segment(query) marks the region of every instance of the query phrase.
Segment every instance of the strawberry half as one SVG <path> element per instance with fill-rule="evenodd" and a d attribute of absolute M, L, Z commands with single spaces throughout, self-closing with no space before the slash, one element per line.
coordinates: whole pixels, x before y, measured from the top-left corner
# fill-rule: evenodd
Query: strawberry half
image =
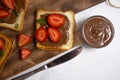
<path fill-rule="evenodd" d="M 1 0 L 4 5 L 8 8 L 12 10 L 14 9 L 14 0 Z"/>
<path fill-rule="evenodd" d="M 42 42 L 46 41 L 46 40 L 48 37 L 48 33 L 46 29 L 46 28 L 41 27 L 41 29 L 40 27 L 37 31 L 36 29 L 36 40 L 40 42 Z"/>
<path fill-rule="evenodd" d="M 49 14 L 48 17 L 48 22 L 50 26 L 57 28 L 61 27 L 64 23 L 65 21 L 65 17 L 63 15 L 59 14 Z"/>
<path fill-rule="evenodd" d="M 5 41 L 4 40 L 0 38 L 0 50 L 2 50 L 3 49 L 5 45 Z"/>
<path fill-rule="evenodd" d="M 60 29 L 50 27 L 49 29 L 48 27 L 48 33 L 51 41 L 55 43 L 59 42 L 61 39 L 61 34 L 59 30 Z"/>
<path fill-rule="evenodd" d="M 0 9 L 0 18 L 5 18 L 9 16 L 10 14 L 10 12 L 4 9 Z"/>
<path fill-rule="evenodd" d="M 31 39 L 31 37 L 25 34 L 20 34 L 18 37 L 18 46 L 20 47 L 25 46 L 30 43 Z"/>
<path fill-rule="evenodd" d="M 30 55 L 31 54 L 31 50 L 25 48 L 21 48 L 23 49 L 20 49 L 20 55 L 22 60 L 23 60 L 27 59 Z"/>

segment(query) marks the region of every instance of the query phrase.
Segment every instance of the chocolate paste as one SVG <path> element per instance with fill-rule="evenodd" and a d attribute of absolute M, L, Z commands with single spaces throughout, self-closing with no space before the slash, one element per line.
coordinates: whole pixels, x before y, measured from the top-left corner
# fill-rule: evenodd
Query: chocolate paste
<path fill-rule="evenodd" d="M 96 47 L 97 48 L 105 46 L 109 44 L 113 38 L 114 34 L 114 29 L 112 24 L 109 20 L 104 17 L 100 16 L 95 16 L 91 17 L 84 22 L 82 31 L 84 40 L 87 42 L 85 43 L 89 43 L 87 44 L 93 47 Z"/>
<path fill-rule="evenodd" d="M 11 13 L 10 14 L 8 17 L 4 18 L 0 18 L 0 23 L 11 23 L 11 24 L 15 22 L 16 22 L 18 15 L 21 11 L 23 9 L 25 9 L 25 5 L 26 7 L 25 3 L 26 5 L 25 0 L 14 0 L 14 10 L 11 10 L 7 8 L 3 5 L 1 1 L 0 2 L 0 8 L 7 10 Z"/>
<path fill-rule="evenodd" d="M 61 46 L 65 44 L 66 44 L 69 38 L 69 36 L 68 32 L 70 25 L 69 27 L 69 22 L 68 18 L 64 15 L 62 16 L 65 16 L 65 20 L 64 25 L 59 28 L 60 31 L 62 35 L 61 40 L 59 42 L 55 43 L 51 41 L 49 40 L 51 39 L 48 39 L 44 42 L 41 43 L 42 45 L 47 46 L 53 46 L 55 48 L 59 47 L 57 46 Z M 47 21 L 48 14 L 44 14 L 46 15 L 41 15 L 41 18 L 46 20 Z M 48 25 L 48 27 L 49 27 L 49 26 Z"/>

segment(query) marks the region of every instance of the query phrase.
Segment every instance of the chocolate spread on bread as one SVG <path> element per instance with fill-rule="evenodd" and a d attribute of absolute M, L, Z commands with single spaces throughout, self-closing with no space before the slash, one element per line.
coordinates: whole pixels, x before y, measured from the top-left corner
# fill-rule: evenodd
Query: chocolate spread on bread
<path fill-rule="evenodd" d="M 101 47 L 105 46 L 109 44 L 113 38 L 114 34 L 114 31 L 112 23 L 107 19 L 105 17 L 99 16 L 94 16 L 89 18 L 84 22 L 82 32 L 83 33 L 83 37 L 86 43 L 91 46 L 94 47 L 98 48 Z"/>
<path fill-rule="evenodd" d="M 10 14 L 7 18 L 2 18 L 4 19 L 0 18 L 0 23 L 8 23 L 12 24 L 12 23 L 16 22 L 18 15 L 21 11 L 23 9 L 25 9 L 25 4 L 26 4 L 25 0 L 14 0 L 14 5 L 15 3 L 14 10 L 10 10 L 3 5 L 1 1 L 0 2 L 0 8 L 7 10 L 11 13 Z"/>
<path fill-rule="evenodd" d="M 61 32 L 62 36 L 61 40 L 59 42 L 55 43 L 52 42 L 48 39 L 44 42 L 43 43 L 41 42 L 42 45 L 47 46 L 51 46 L 55 48 L 59 47 L 57 46 L 61 46 L 65 44 L 66 44 L 69 38 L 69 36 L 68 31 L 70 27 L 69 24 L 70 24 L 68 18 L 64 15 L 62 16 L 65 16 L 65 21 L 64 25 L 59 28 L 60 32 Z M 41 18 L 46 20 L 48 15 L 49 14 L 45 14 L 40 16 Z M 61 15 L 62 15 L 62 14 L 61 13 Z M 48 25 L 48 27 L 49 27 L 49 26 Z"/>

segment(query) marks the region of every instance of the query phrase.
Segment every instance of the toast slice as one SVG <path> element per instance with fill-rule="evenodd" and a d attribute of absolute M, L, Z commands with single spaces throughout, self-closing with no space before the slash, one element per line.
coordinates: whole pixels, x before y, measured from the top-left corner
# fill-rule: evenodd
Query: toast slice
<path fill-rule="evenodd" d="M 6 28 L 16 31 L 21 31 L 23 27 L 24 19 L 27 6 L 28 2 L 28 0 L 14 0 L 14 8 L 15 9 L 11 10 L 5 7 L 3 3 L 1 1 L 0 4 L 3 6 L 0 6 L 0 8 L 1 8 L 10 12 L 9 16 L 5 18 L 0 18 L 0 27 Z"/>
<path fill-rule="evenodd" d="M 64 38 L 65 37 L 63 36 L 61 37 L 65 39 L 63 41 L 63 43 L 61 43 L 57 42 L 59 43 L 54 43 L 50 42 L 50 41 L 48 38 L 47 41 L 43 42 L 43 43 L 36 40 L 36 46 L 38 49 L 47 50 L 67 50 L 73 47 L 74 33 L 74 22 L 75 24 L 74 16 L 74 12 L 70 10 L 68 11 L 62 12 L 64 11 L 57 11 L 43 10 L 39 10 L 41 9 L 37 10 L 36 17 L 36 30 L 38 30 L 42 25 L 37 21 L 42 18 L 43 15 L 43 17 L 48 15 L 49 14 L 60 14 L 66 17 L 66 19 L 68 22 L 67 23 L 65 22 L 63 26 L 62 27 L 67 27 L 65 26 L 64 25 L 70 26 L 68 27 L 70 28 L 64 28 L 67 29 L 63 32 L 61 33 L 65 33 L 67 30 L 66 36 L 67 34 L 67 38 Z M 51 43 L 49 45 L 48 41 L 49 42 Z M 68 23 L 68 25 L 66 24 Z"/>
<path fill-rule="evenodd" d="M 0 53 L 0 73 L 5 64 L 7 60 L 13 49 L 13 42 L 10 38 L 5 35 L 0 33 L 0 39 L 3 39 L 5 44 L 3 51 L 3 53 Z"/>

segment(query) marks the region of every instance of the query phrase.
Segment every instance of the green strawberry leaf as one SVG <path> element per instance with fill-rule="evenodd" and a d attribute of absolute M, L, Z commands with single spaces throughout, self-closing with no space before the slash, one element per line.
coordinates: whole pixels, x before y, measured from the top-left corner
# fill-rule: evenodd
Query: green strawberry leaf
<path fill-rule="evenodd" d="M 39 19 L 38 18 L 37 23 L 40 23 L 41 26 L 45 26 L 47 23 L 48 22 L 44 19 Z"/>
<path fill-rule="evenodd" d="M 13 11 L 16 16 L 18 17 L 18 13 L 16 9 L 16 6 L 15 6 Z"/>
<path fill-rule="evenodd" d="M 19 25 L 17 22 L 14 26 L 15 29 L 18 29 Z"/>
<path fill-rule="evenodd" d="M 0 50 L 0 57 L 4 56 L 4 51 L 2 50 Z"/>

